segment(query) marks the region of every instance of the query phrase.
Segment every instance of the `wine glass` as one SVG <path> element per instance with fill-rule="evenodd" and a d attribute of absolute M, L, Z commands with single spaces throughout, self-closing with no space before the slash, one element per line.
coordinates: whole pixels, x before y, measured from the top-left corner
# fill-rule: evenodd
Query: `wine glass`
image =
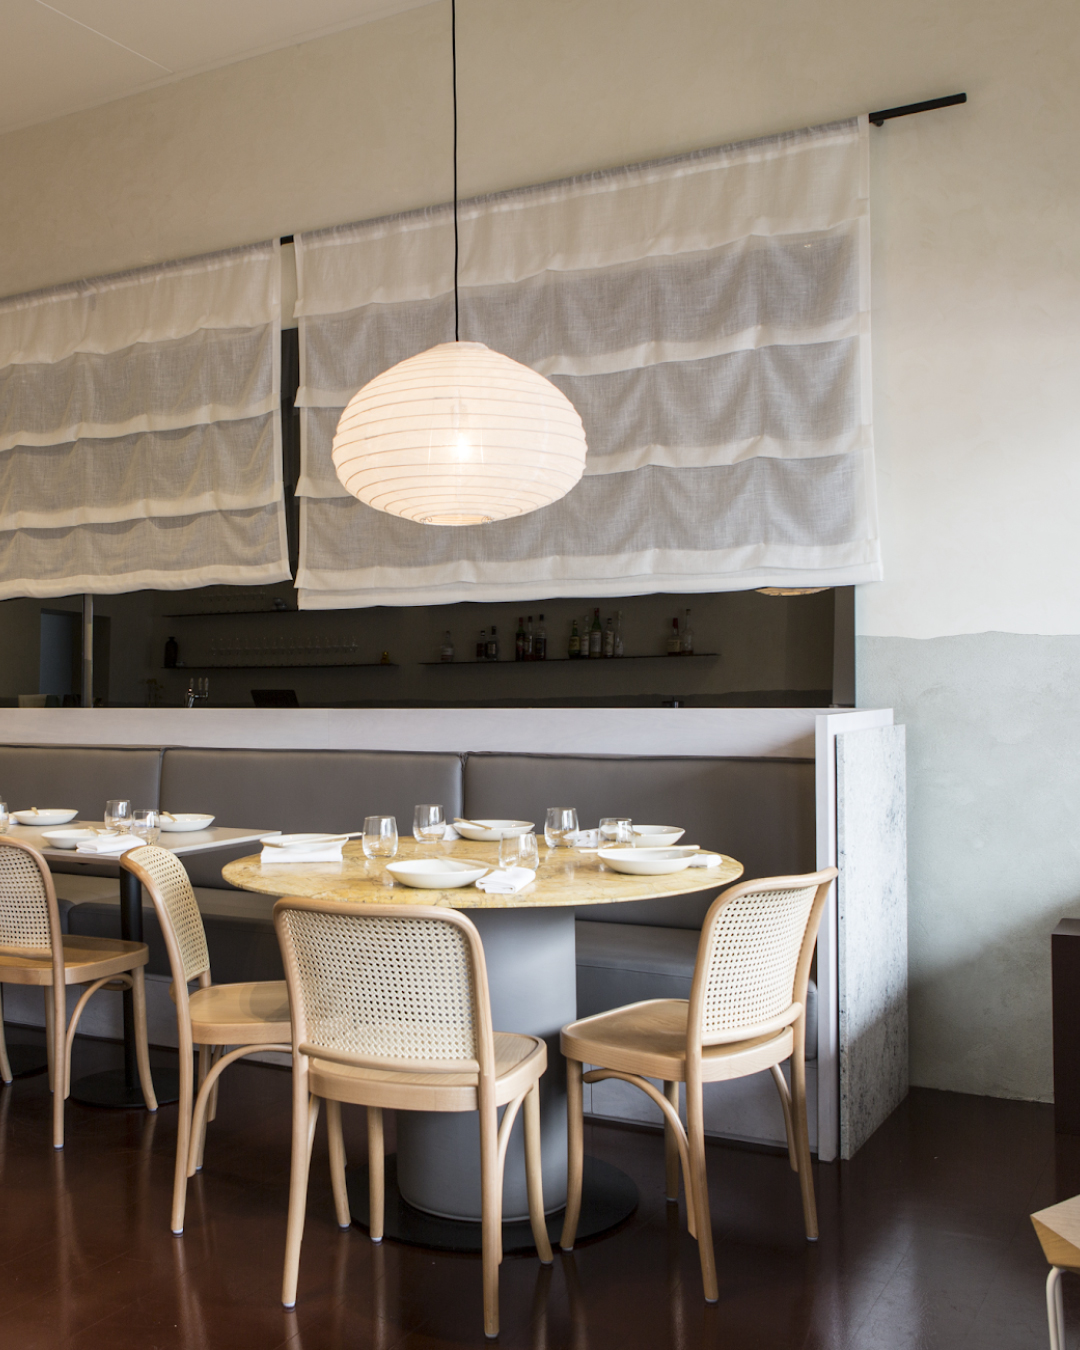
<path fill-rule="evenodd" d="M 501 868 L 508 869 L 518 867 L 536 871 L 539 864 L 538 845 L 535 833 L 530 832 L 517 835 L 504 835 L 499 841 L 499 864 Z"/>
<path fill-rule="evenodd" d="M 576 808 L 553 807 L 547 809 L 545 828 L 545 842 L 549 848 L 564 847 L 572 847 L 573 837 L 578 829 L 578 816 Z"/>
<path fill-rule="evenodd" d="M 414 813 L 413 836 L 419 842 L 433 843 L 442 839 L 445 832 L 445 818 L 442 804 L 415 805 Z"/>
<path fill-rule="evenodd" d="M 398 852 L 398 832 L 395 816 L 367 816 L 364 821 L 362 844 L 363 852 L 368 859 L 383 858 L 393 858 Z"/>
<path fill-rule="evenodd" d="M 132 816 L 131 801 L 115 799 L 107 801 L 104 816 L 105 829 L 121 832 L 129 832 Z"/>
<path fill-rule="evenodd" d="M 632 822 L 630 818 L 620 818 L 611 817 L 601 819 L 599 829 L 601 844 L 608 846 L 612 844 L 628 845 L 633 843 Z"/>
<path fill-rule="evenodd" d="M 144 840 L 147 845 L 156 843 L 160 834 L 160 820 L 159 813 L 153 809 L 137 809 L 132 812 L 130 832 Z"/>

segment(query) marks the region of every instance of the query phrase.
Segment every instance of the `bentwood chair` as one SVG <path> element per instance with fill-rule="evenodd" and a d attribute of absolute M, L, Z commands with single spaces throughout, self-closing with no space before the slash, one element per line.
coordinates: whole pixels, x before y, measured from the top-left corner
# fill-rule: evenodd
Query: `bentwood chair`
<path fill-rule="evenodd" d="M 145 943 L 61 933 L 58 905 L 51 873 L 42 855 L 22 841 L 0 838 L 0 983 L 44 986 L 49 1080 L 53 1095 L 53 1147 L 64 1147 L 64 1103 L 70 1091 L 70 1061 L 72 1044 L 81 1016 L 93 994 L 103 988 L 133 990 L 136 1054 L 141 1087 L 149 1111 L 158 1109 L 150 1071 L 147 1034 L 144 971 L 149 952 Z M 67 989 L 68 985 L 86 985 L 71 1015 L 67 1019 Z M 0 1020 L 0 1067 L 5 1083 L 12 1080 Z"/>
<path fill-rule="evenodd" d="M 553 1261 L 543 1211 L 540 1147 L 539 1080 L 546 1067 L 546 1044 L 535 1036 L 493 1032 L 484 951 L 475 924 L 455 910 L 413 906 L 370 906 L 288 897 L 277 902 L 273 914 L 283 955 L 293 1020 L 293 1131 L 291 1184 L 282 1301 L 287 1308 L 295 1305 L 312 1141 L 321 1098 L 326 1100 L 332 1184 L 338 1224 L 350 1226 L 340 1105 L 343 1101 L 367 1107 L 370 1178 L 370 1237 L 378 1243 L 383 1235 L 384 1205 L 383 1109 L 480 1112 L 483 1292 L 485 1335 L 498 1335 L 498 1268 L 502 1258 L 502 1185 L 505 1154 L 514 1121 L 523 1103 L 528 1204 L 533 1235 L 541 1263 Z M 507 1107 L 499 1125 L 498 1107 Z"/>
<path fill-rule="evenodd" d="M 180 1091 L 171 1226 L 173 1233 L 183 1233 L 188 1179 L 202 1166 L 206 1121 L 215 1119 L 217 1087 L 221 1072 L 236 1060 L 257 1052 L 292 1050 L 287 990 L 284 980 L 213 985 L 202 918 L 185 867 L 171 851 L 155 846 L 143 846 L 121 855 L 121 866 L 138 878 L 150 897 L 158 917 L 169 958 L 172 977 L 171 993 L 177 1009 Z M 199 1090 L 194 1105 L 194 1046 L 199 1046 Z M 189 992 L 191 981 L 197 981 L 199 987 Z"/>
<path fill-rule="evenodd" d="M 770 1069 L 781 1099 L 791 1168 L 799 1175 L 806 1235 L 813 1242 L 818 1234 L 806 1115 L 805 1066 L 806 990 L 821 916 L 835 867 L 814 874 L 750 881 L 726 889 L 709 908 L 702 929 L 690 998 L 648 1000 L 582 1019 L 562 1029 L 561 1044 L 568 1063 L 569 1158 L 568 1199 L 560 1246 L 572 1250 L 580 1213 L 583 1157 L 582 1083 L 614 1078 L 633 1084 L 653 1099 L 665 1114 L 666 1197 L 677 1200 L 679 1163 L 683 1166 L 689 1232 L 697 1238 L 706 1301 L 718 1301 L 704 1150 L 703 1083 L 730 1080 Z M 686 1083 L 686 1128 L 679 1115 L 679 1083 Z M 779 1065 L 791 1059 L 790 1090 Z M 662 1094 L 649 1079 L 663 1080 Z"/>

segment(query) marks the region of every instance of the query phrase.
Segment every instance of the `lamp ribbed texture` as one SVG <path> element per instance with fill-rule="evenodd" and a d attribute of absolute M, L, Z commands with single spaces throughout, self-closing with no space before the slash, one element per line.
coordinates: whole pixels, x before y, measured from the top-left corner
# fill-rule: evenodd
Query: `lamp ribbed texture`
<path fill-rule="evenodd" d="M 556 386 L 535 371 L 477 342 L 439 344 L 382 372 L 352 397 L 337 426 L 332 455 L 338 478 L 350 493 L 372 507 L 424 524 L 471 525 L 523 515 L 559 500 L 575 486 L 585 472 L 586 442 L 581 419 L 572 404 Z"/>

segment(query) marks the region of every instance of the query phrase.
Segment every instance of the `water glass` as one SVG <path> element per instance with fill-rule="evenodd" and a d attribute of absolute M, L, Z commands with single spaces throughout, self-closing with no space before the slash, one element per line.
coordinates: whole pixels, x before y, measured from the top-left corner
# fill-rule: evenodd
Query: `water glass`
<path fill-rule="evenodd" d="M 445 817 L 442 805 L 415 805 L 414 813 L 413 836 L 419 842 L 437 842 L 443 838 L 445 830 Z"/>
<path fill-rule="evenodd" d="M 10 822 L 10 819 L 7 804 L 0 800 L 0 834 L 7 833 Z"/>
<path fill-rule="evenodd" d="M 383 858 L 390 859 L 397 855 L 398 847 L 398 832 L 395 816 L 375 816 L 366 817 L 364 821 L 362 845 L 364 854 L 368 859 Z"/>
<path fill-rule="evenodd" d="M 622 844 L 629 845 L 633 843 L 632 822 L 630 818 L 614 818 L 610 817 L 601 819 L 599 829 L 601 845 Z"/>
<path fill-rule="evenodd" d="M 573 846 L 573 837 L 578 829 L 578 816 L 576 808 L 555 807 L 547 809 L 545 828 L 545 842 L 549 848 Z"/>
<path fill-rule="evenodd" d="M 132 816 L 131 804 L 129 800 L 111 800 L 106 803 L 104 818 L 104 824 L 107 829 L 123 832 L 129 832 Z"/>
<path fill-rule="evenodd" d="M 155 844 L 160 836 L 160 815 L 155 809 L 138 809 L 132 812 L 130 832 L 142 839 L 147 844 Z"/>
<path fill-rule="evenodd" d="M 501 868 L 507 869 L 518 867 L 536 871 L 539 864 L 538 845 L 535 833 L 528 832 L 523 834 L 501 837 L 499 844 L 499 864 Z"/>

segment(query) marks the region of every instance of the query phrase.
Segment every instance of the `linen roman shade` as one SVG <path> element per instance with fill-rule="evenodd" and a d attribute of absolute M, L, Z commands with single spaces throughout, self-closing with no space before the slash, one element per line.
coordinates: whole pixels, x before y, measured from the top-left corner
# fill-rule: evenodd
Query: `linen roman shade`
<path fill-rule="evenodd" d="M 868 123 L 862 118 L 466 201 L 461 204 L 461 338 L 483 342 L 550 377 L 569 397 L 583 418 L 589 449 L 585 477 L 564 499 L 527 516 L 477 527 L 435 528 L 385 515 L 352 499 L 337 481 L 329 453 L 336 422 L 351 395 L 380 371 L 453 335 L 453 216 L 449 205 L 297 236 L 302 424 L 300 606 L 310 608 L 743 589 L 760 585 L 845 585 L 881 578 L 872 453 L 869 328 Z"/>
<path fill-rule="evenodd" d="M 280 388 L 280 248 L 274 242 L 79 283 L 0 301 L 0 598 L 189 588 L 217 583 L 258 584 L 289 579 L 281 467 Z"/>

